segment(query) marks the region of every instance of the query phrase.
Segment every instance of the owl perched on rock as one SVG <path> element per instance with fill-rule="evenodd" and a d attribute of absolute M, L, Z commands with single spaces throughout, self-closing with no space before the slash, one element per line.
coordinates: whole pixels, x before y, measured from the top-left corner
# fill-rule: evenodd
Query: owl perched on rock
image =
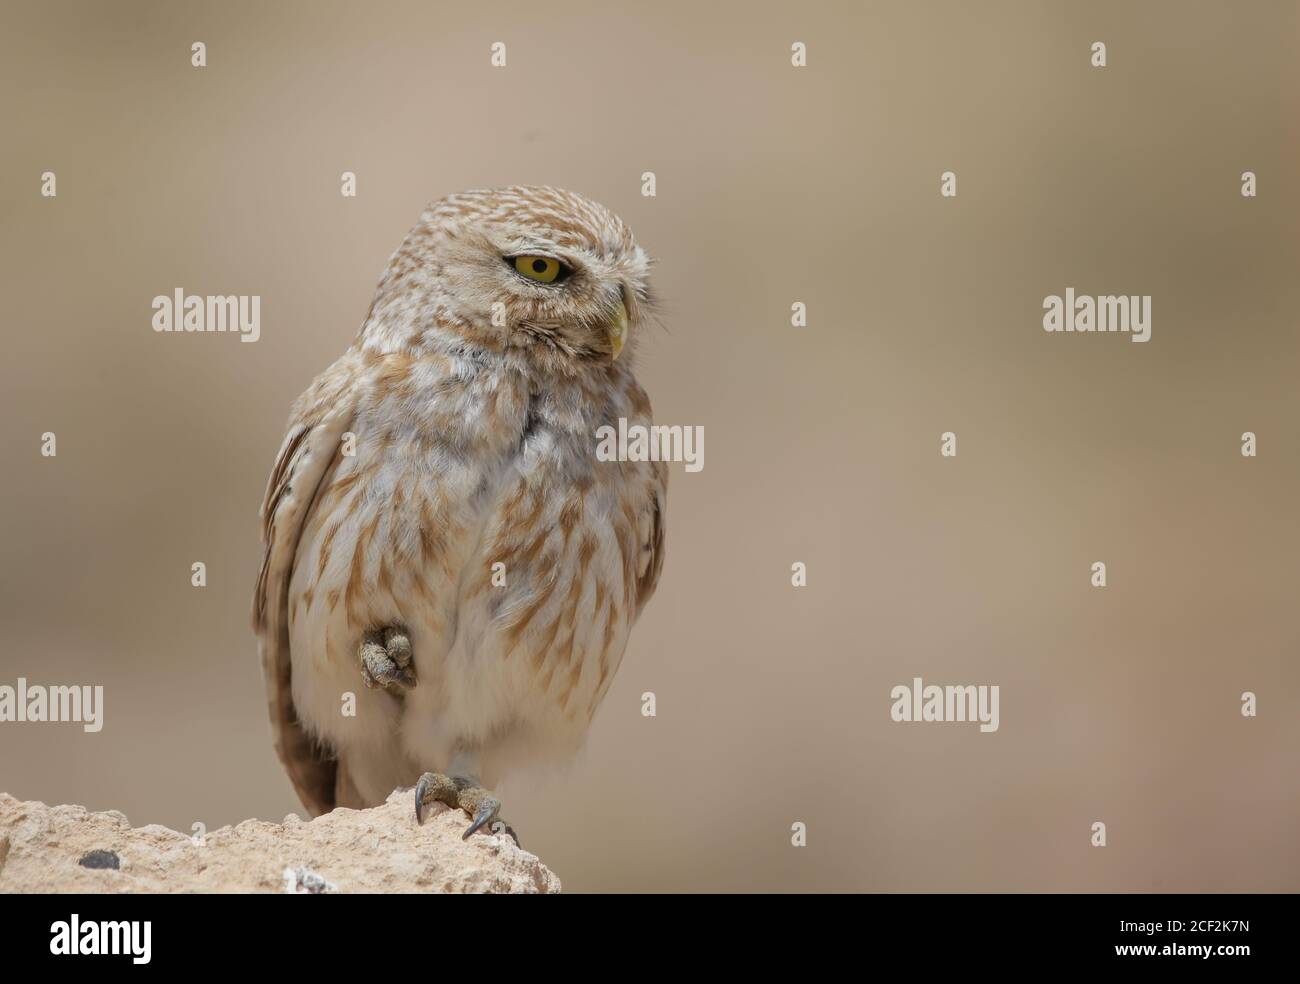
<path fill-rule="evenodd" d="M 655 589 L 663 560 L 667 474 L 662 462 L 598 461 L 597 428 L 651 424 L 651 404 L 631 372 L 638 340 L 651 310 L 647 257 L 622 220 L 600 205 L 555 187 L 515 187 L 450 195 L 427 208 L 390 260 L 355 342 L 295 403 L 262 506 L 263 559 L 253 609 L 278 754 L 304 803 L 313 813 L 381 804 L 395 787 L 414 785 L 417 822 L 434 799 L 465 810 L 473 818 L 465 836 L 497 818 L 501 803 L 485 788 L 516 766 L 564 759 L 576 752 L 621 662 L 632 626 Z M 343 697 L 355 692 L 355 716 L 343 714 Z"/>

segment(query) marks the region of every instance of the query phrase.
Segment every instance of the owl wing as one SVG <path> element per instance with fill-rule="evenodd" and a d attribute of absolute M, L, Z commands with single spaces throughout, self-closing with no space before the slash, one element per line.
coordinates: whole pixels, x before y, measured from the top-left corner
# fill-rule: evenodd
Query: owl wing
<path fill-rule="evenodd" d="M 253 626 L 259 637 L 259 652 L 265 679 L 275 749 L 304 805 L 317 815 L 333 810 L 338 763 L 314 743 L 300 722 L 292 699 L 289 635 L 288 591 L 300 536 L 314 510 L 318 493 L 339 460 L 342 436 L 354 418 L 354 401 L 343 398 L 345 386 L 321 386 L 322 379 L 299 403 L 269 479 L 261 509 L 263 559 L 253 598 Z"/>
<path fill-rule="evenodd" d="M 636 609 L 638 616 L 656 589 L 664 559 L 665 518 L 668 474 L 667 466 L 661 461 L 654 463 L 649 499 L 642 508 L 639 526 L 641 553 L 637 582 Z"/>

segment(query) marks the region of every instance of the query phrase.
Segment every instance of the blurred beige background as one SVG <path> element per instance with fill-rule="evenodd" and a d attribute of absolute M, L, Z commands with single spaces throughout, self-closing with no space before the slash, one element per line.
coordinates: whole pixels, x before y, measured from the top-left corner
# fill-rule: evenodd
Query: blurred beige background
<path fill-rule="evenodd" d="M 0 285 L 3 289 L 0 683 L 104 684 L 107 723 L 95 736 L 74 725 L 0 724 L 0 788 L 22 798 L 79 803 L 186 830 L 301 810 L 273 754 L 247 607 L 259 557 L 256 513 L 291 400 L 351 342 L 385 262 L 427 201 L 455 190 L 519 182 L 560 184 L 610 205 L 654 255 L 670 328 L 647 344 L 640 371 L 660 423 L 705 425 L 705 471 L 672 470 L 666 569 L 579 762 L 561 778 L 503 786 L 507 817 L 572 890 L 1295 890 L 1300 888 L 1300 631 L 1296 618 L 1300 452 L 1297 317 L 1300 36 L 1296 3 L 669 3 L 6 3 L 0 33 Z M 1041 299 L 1065 290 L 1153 295 L 1153 341 L 1043 333 Z M 262 340 L 153 333 L 149 301 L 174 290 L 262 295 Z M 928 682 L 999 684 L 1002 728 L 891 723 L 889 689 L 920 675 Z M 938 196 L 940 172 L 958 173 L 958 198 Z M 1240 197 L 1240 172 L 1258 173 L 1259 198 Z M 1108 563 L 1109 588 L 1088 586 L 1093 561 Z M 939 434 L 958 433 L 958 458 L 940 458 Z M 1259 434 L 1259 458 L 1239 455 L 1242 431 Z M 507 42 L 509 68 L 490 68 L 489 46 Z M 1089 45 L 1107 42 L 1109 67 L 1090 68 Z M 39 196 L 42 171 L 57 172 L 58 198 Z M 343 170 L 357 172 L 359 197 L 339 196 Z M 1093 821 L 1108 823 L 1109 847 L 1089 846 Z M 1240 716 L 1242 691 L 1258 693 L 1259 717 Z M 38 454 L 43 431 L 58 433 L 58 458 Z M 808 44 L 808 68 L 789 67 L 794 40 Z M 788 324 L 794 300 L 808 303 L 808 328 Z M 193 561 L 208 564 L 209 587 L 189 586 Z M 208 68 L 189 66 L 194 40 L 208 44 Z M 639 196 L 644 170 L 657 172 L 658 198 Z M 808 587 L 790 587 L 793 561 L 808 563 Z M 790 846 L 792 822 L 808 824 L 808 847 Z M 658 717 L 640 716 L 642 692 L 656 692 Z"/>

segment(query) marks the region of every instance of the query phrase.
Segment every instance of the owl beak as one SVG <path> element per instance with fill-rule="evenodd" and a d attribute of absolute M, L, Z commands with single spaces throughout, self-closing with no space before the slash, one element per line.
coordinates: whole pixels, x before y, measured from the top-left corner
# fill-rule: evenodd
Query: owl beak
<path fill-rule="evenodd" d="M 617 360 L 624 347 L 628 331 L 628 314 L 623 298 L 619 297 L 613 316 L 607 328 L 613 360 Z"/>

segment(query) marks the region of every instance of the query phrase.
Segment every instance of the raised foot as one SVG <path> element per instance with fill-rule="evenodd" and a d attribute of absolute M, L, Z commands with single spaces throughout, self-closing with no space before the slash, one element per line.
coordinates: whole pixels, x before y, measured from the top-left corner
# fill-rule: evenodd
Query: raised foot
<path fill-rule="evenodd" d="M 415 788 L 415 812 L 417 823 L 423 823 L 425 806 L 436 801 L 465 811 L 472 821 L 461 837 L 465 839 L 486 825 L 492 833 L 507 833 L 519 847 L 518 837 L 510 826 L 499 818 L 500 802 L 491 792 L 478 785 L 477 780 L 462 776 L 448 776 L 437 773 L 428 772 L 421 776 Z"/>
<path fill-rule="evenodd" d="M 412 649 L 409 637 L 405 630 L 392 626 L 368 632 L 363 638 L 359 651 L 360 668 L 366 687 L 372 689 L 381 686 L 396 694 L 416 686 L 417 681 L 412 665 Z"/>

